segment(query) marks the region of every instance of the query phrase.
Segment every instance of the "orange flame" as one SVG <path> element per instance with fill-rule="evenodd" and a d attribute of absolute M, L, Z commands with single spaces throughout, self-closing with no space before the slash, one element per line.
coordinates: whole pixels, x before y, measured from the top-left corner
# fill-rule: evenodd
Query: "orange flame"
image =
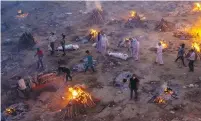
<path fill-rule="evenodd" d="M 133 17 L 137 16 L 136 15 L 136 10 L 135 12 L 134 10 L 130 12 L 130 16 Z"/>
<path fill-rule="evenodd" d="M 97 30 L 93 29 L 90 29 L 90 33 L 94 39 L 95 37 L 96 39 L 96 37 L 98 34 Z"/>
<path fill-rule="evenodd" d="M 18 10 L 17 14 L 18 13 L 19 14 L 15 17 L 20 18 L 24 18 L 28 16 L 28 13 L 23 13 L 22 10 Z"/>
<path fill-rule="evenodd" d="M 16 109 L 10 108 L 6 108 L 5 112 L 7 113 L 5 114 L 12 114 L 15 110 Z"/>
<path fill-rule="evenodd" d="M 71 87 L 67 90 L 70 92 L 68 99 L 69 97 L 69 100 L 75 100 L 82 103 L 83 104 L 87 104 L 88 100 L 92 100 L 92 98 L 90 94 L 86 92 L 79 86 L 74 86 L 76 87 Z"/>
<path fill-rule="evenodd" d="M 192 11 L 195 12 L 200 12 L 201 10 L 201 3 L 194 3 L 194 6 Z"/>
<path fill-rule="evenodd" d="M 194 42 L 193 42 L 191 47 L 194 49 L 196 50 L 194 51 L 200 52 L 201 50 L 201 49 L 198 43 Z"/>
<path fill-rule="evenodd" d="M 160 41 L 160 42 L 163 48 L 164 49 L 168 47 L 168 44 L 163 40 Z"/>

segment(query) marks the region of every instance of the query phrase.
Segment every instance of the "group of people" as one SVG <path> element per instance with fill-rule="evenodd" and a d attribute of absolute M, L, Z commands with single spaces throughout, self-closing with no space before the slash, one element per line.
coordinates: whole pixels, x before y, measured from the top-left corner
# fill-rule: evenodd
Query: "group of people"
<path fill-rule="evenodd" d="M 185 54 L 185 44 L 181 44 L 181 45 L 178 50 L 178 54 L 176 59 L 175 62 L 178 62 L 176 61 L 181 60 L 183 65 L 186 67 L 186 65 L 184 60 L 185 56 L 189 61 L 188 65 L 189 69 L 189 72 L 194 72 L 194 61 L 196 60 L 196 56 L 195 51 L 196 50 L 192 49 L 187 53 L 189 54 Z M 160 42 L 159 41 L 157 48 L 156 63 L 160 63 L 158 64 L 162 65 L 164 64 L 163 59 L 163 48 Z"/>
<path fill-rule="evenodd" d="M 140 45 L 139 40 L 136 36 L 136 38 L 129 38 L 129 41 L 126 42 L 126 46 L 127 46 L 131 56 L 132 57 L 137 61 L 139 60 L 139 55 Z M 97 52 L 101 53 L 101 54 L 105 55 L 109 46 L 109 44 L 108 40 L 106 36 L 103 32 L 99 32 L 97 36 L 96 42 L 96 46 Z M 139 81 L 136 76 L 134 73 L 130 80 L 129 86 L 131 90 L 131 100 L 132 98 L 133 92 L 134 90 L 136 97 L 134 98 L 137 98 L 137 90 L 138 86 L 137 86 Z M 163 59 L 163 48 L 161 43 L 159 42 L 157 45 L 156 57 L 156 61 L 155 62 L 161 64 L 159 65 L 163 65 L 164 64 Z M 189 65 L 189 71 L 193 72 L 194 70 L 194 62 L 196 58 L 196 53 L 195 55 L 194 49 L 191 49 L 187 56 L 186 56 L 189 61 L 188 67 Z M 93 58 L 88 49 L 86 52 L 87 63 L 86 61 L 84 73 L 85 72 L 90 68 L 94 73 L 95 71 L 93 64 Z M 178 55 L 175 61 L 176 62 L 179 60 L 181 60 L 184 66 L 186 67 L 186 65 L 184 61 L 185 55 L 185 44 L 183 44 L 179 47 L 178 54 Z M 43 61 L 43 55 L 44 57 L 43 51 L 39 48 L 37 48 L 37 51 L 35 55 L 36 56 L 38 57 L 37 66 L 37 68 L 44 68 Z M 72 79 L 70 69 L 66 67 L 59 64 L 58 69 L 58 73 L 62 72 L 66 74 L 66 81 L 70 79 L 71 81 Z M 57 39 L 56 35 L 52 32 L 49 38 L 48 37 L 50 47 L 51 49 L 51 53 L 49 54 L 53 55 L 55 51 L 54 46 L 55 48 L 55 43 Z M 66 37 L 62 32 L 61 36 L 61 40 L 60 43 L 63 49 L 63 55 L 66 55 L 65 48 L 65 37 Z M 25 90 L 25 84 L 22 79 L 21 77 L 19 80 L 19 86 L 21 86 L 21 90 Z M 125 83 L 126 82 L 126 78 L 122 81 Z M 22 92 L 26 95 L 25 91 Z"/>

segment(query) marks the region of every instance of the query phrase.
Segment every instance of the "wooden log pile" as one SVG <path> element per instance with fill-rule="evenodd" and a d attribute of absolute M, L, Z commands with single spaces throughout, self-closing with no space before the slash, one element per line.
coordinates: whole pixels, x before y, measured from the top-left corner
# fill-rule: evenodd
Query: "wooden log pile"
<path fill-rule="evenodd" d="M 173 33 L 173 36 L 183 40 L 187 40 L 192 38 L 194 37 L 190 34 L 189 33 L 180 31 L 177 31 Z"/>
<path fill-rule="evenodd" d="M 87 113 L 87 109 L 89 109 L 97 105 L 95 104 L 100 100 L 98 100 L 93 97 L 87 92 L 86 92 L 82 86 L 78 86 L 79 85 L 70 88 L 73 90 L 71 93 L 70 89 L 67 94 L 68 94 L 66 98 L 63 99 L 66 101 L 68 101 L 68 103 L 65 108 L 62 109 L 60 113 L 58 113 L 59 118 L 62 118 L 60 119 L 65 120 L 69 118 L 73 118 L 80 115 L 81 114 L 85 114 Z M 73 93 L 77 93 L 76 97 L 75 94 L 73 97 Z"/>
<path fill-rule="evenodd" d="M 155 30 L 158 31 L 163 32 L 172 31 L 173 30 L 175 25 L 174 24 L 174 23 L 169 22 L 165 20 L 162 18 L 160 22 L 156 25 Z"/>
<path fill-rule="evenodd" d="M 18 42 L 18 46 L 19 50 L 26 49 L 33 47 L 36 43 L 31 33 L 28 33 L 26 32 L 22 34 Z"/>
<path fill-rule="evenodd" d="M 87 20 L 89 25 L 94 25 L 103 24 L 105 19 L 105 12 L 101 10 L 97 9 L 95 9 L 90 13 L 88 14 L 90 14 L 88 20 Z"/>
<path fill-rule="evenodd" d="M 142 26 L 142 22 L 139 15 L 136 13 L 135 16 L 129 18 L 125 24 L 125 27 L 128 28 L 133 28 Z"/>

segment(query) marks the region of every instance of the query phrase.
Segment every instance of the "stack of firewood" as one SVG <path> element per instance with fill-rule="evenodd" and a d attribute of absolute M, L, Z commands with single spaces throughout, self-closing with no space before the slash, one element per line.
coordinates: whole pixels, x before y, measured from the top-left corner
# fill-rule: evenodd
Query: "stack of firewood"
<path fill-rule="evenodd" d="M 34 46 L 36 43 L 34 40 L 34 39 L 31 33 L 28 33 L 26 32 L 22 34 L 19 40 L 18 46 L 19 50 L 24 49 L 30 48 Z"/>
<path fill-rule="evenodd" d="M 167 21 L 162 18 L 160 22 L 158 22 L 160 23 L 156 25 L 155 30 L 158 31 L 162 32 L 171 31 L 173 30 L 175 25 L 172 23 Z"/>
<path fill-rule="evenodd" d="M 90 15 L 88 19 L 88 24 L 90 25 L 94 25 L 94 24 L 98 25 L 99 24 L 103 24 L 104 22 L 105 17 L 105 13 L 102 11 L 98 9 L 94 9 L 90 14 Z"/>
<path fill-rule="evenodd" d="M 125 24 L 126 29 L 127 28 L 131 28 L 138 27 L 142 25 L 142 21 L 140 20 L 140 16 L 136 13 L 137 14 L 133 17 L 130 17 Z"/>

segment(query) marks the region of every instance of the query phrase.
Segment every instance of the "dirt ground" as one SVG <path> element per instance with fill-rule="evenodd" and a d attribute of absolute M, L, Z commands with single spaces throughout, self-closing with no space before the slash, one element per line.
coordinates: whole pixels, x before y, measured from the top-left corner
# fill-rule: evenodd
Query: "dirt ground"
<path fill-rule="evenodd" d="M 87 25 L 88 22 L 86 10 L 89 14 L 91 9 L 95 8 L 93 4 L 87 7 L 85 2 L 81 1 L 73 2 L 68 1 L 58 2 L 19 2 L 1 2 L 1 15 L 2 19 L 1 30 L 1 89 L 1 105 L 3 110 L 8 106 L 14 103 L 22 101 L 30 105 L 30 111 L 26 113 L 21 121 L 61 121 L 56 114 L 59 110 L 65 106 L 58 96 L 64 94 L 63 90 L 67 85 L 84 84 L 88 87 L 90 93 L 95 97 L 101 100 L 97 106 L 84 115 L 81 115 L 74 119 L 66 119 L 66 121 L 71 120 L 75 121 L 79 120 L 88 121 L 201 121 L 201 80 L 198 78 L 201 77 L 201 64 L 199 59 L 195 63 L 195 72 L 189 72 L 188 67 L 183 67 L 180 62 L 175 63 L 174 61 L 177 55 L 177 48 L 182 43 L 186 44 L 186 51 L 190 48 L 192 40 L 183 40 L 173 37 L 173 31 L 167 32 L 158 32 L 153 29 L 153 23 L 148 23 L 148 29 L 144 28 L 125 28 L 123 25 L 129 15 L 129 11 L 134 10 L 146 17 L 146 20 L 159 22 L 161 18 L 177 24 L 181 23 L 192 24 L 201 16 L 201 13 L 191 13 L 193 2 L 134 2 L 136 1 L 100 2 L 103 10 L 106 12 L 106 19 L 104 24 L 98 25 Z M 51 72 L 57 68 L 57 61 L 60 59 L 65 60 L 65 66 L 72 68 L 73 64 L 78 64 L 85 55 L 85 50 L 89 50 L 97 62 L 96 73 L 87 72 L 86 74 L 82 72 L 73 72 L 73 81 L 64 84 L 62 77 L 50 83 L 57 91 L 42 91 L 36 99 L 32 99 L 27 100 L 21 99 L 9 100 L 8 95 L 10 84 L 15 82 L 12 77 L 21 75 L 25 78 L 44 72 Z M 131 58 L 127 60 L 123 60 L 111 57 L 104 57 L 95 50 L 92 46 L 93 42 L 89 42 L 85 44 L 75 41 L 75 36 L 86 36 L 91 28 L 104 31 L 108 37 L 110 45 L 109 50 L 114 50 L 128 53 L 126 48 L 122 48 L 116 47 L 119 41 L 127 37 L 142 36 L 140 40 L 140 61 L 135 61 Z M 114 80 L 116 76 L 124 71 L 129 71 L 134 73 L 140 77 L 139 97 L 138 101 L 129 100 L 129 90 L 124 90 L 119 94 L 120 89 L 111 86 L 110 82 Z M 44 59 L 45 70 L 36 70 L 36 64 L 37 58 L 34 59 L 35 49 L 24 50 L 17 53 L 17 42 L 22 34 L 27 31 L 31 32 L 37 42 L 36 47 L 41 47 L 45 54 Z M 78 44 L 80 49 L 73 51 L 69 51 L 66 56 L 62 57 L 62 52 L 56 52 L 55 56 L 50 56 L 48 50 L 48 42 L 47 38 L 52 30 L 60 38 L 62 32 L 67 35 L 66 44 Z M 153 88 L 160 88 L 164 82 L 172 83 L 172 87 L 177 87 L 178 95 L 178 99 L 173 99 L 167 106 L 163 107 L 157 104 L 147 102 L 154 96 L 150 93 Z M 159 39 L 163 39 L 171 43 L 163 55 L 164 62 L 164 66 L 154 65 L 155 57 L 155 52 L 149 49 L 155 47 Z M 15 17 L 19 9 L 29 14 L 26 18 L 18 19 Z M 110 25 L 106 24 L 114 19 L 122 22 Z M 186 87 L 190 84 L 194 84 L 198 85 L 190 88 Z M 61 46 L 57 40 L 56 47 Z M 68 30 L 70 25 L 73 31 Z M 112 101 L 114 106 L 109 106 Z M 185 60 L 186 64 L 189 62 Z"/>

